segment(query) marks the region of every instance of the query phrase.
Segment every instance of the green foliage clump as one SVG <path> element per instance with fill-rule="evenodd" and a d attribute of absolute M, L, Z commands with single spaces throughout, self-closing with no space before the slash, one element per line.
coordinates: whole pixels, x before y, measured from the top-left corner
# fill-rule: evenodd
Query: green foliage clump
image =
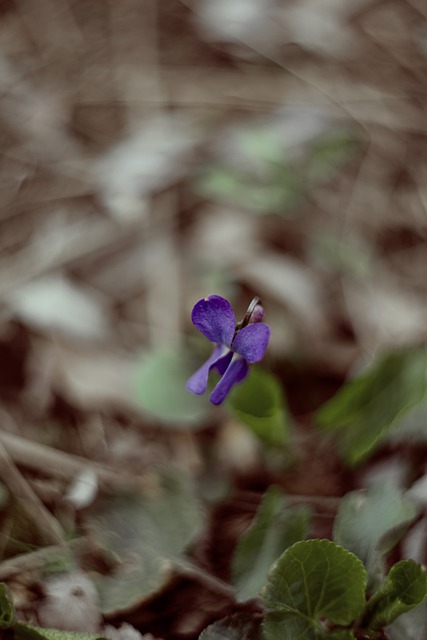
<path fill-rule="evenodd" d="M 358 464 L 369 456 L 385 438 L 396 421 L 424 398 L 426 387 L 426 378 L 427 362 L 425 349 L 417 348 L 408 348 L 391 352 L 375 360 L 362 374 L 347 382 L 337 394 L 319 409 L 316 416 L 316 423 L 324 431 L 334 434 L 337 438 L 344 461 L 351 465 Z"/>

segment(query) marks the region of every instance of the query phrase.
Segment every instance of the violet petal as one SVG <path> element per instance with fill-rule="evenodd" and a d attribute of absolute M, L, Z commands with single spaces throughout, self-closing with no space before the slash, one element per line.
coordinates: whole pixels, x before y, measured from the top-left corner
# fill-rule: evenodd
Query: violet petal
<path fill-rule="evenodd" d="M 214 366 L 217 371 L 218 371 L 220 375 L 223 375 L 228 367 L 230 363 L 233 356 L 233 352 L 232 351 L 228 351 L 228 353 L 217 361 Z"/>
<path fill-rule="evenodd" d="M 212 295 L 197 302 L 193 308 L 192 315 L 192 321 L 194 325 L 206 338 L 215 343 L 225 345 L 229 347 L 233 338 L 236 324 L 234 313 L 230 304 L 227 300 L 217 295 Z"/>
<path fill-rule="evenodd" d="M 264 323 L 257 323 L 248 325 L 240 330 L 233 341 L 232 350 L 244 357 L 247 362 L 252 363 L 260 361 L 264 355 L 268 345 L 270 334 L 270 327 Z"/>
<path fill-rule="evenodd" d="M 186 386 L 187 390 L 197 395 L 203 394 L 206 390 L 208 381 L 208 377 L 210 370 L 228 355 L 228 349 L 222 346 L 218 345 L 208 359 L 188 380 Z M 231 351 L 229 356 L 232 356 Z"/>
<path fill-rule="evenodd" d="M 248 372 L 249 368 L 245 360 L 235 354 L 230 364 L 221 379 L 216 386 L 210 397 L 211 403 L 218 405 L 222 403 L 229 393 L 232 387 L 235 383 L 240 382 L 245 378 Z"/>

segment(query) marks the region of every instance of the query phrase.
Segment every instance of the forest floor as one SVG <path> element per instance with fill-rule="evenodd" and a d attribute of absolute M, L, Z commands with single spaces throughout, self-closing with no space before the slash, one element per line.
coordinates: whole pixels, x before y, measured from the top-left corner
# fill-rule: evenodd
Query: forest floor
<path fill-rule="evenodd" d="M 19 616 L 43 626 L 98 632 L 102 623 L 126 623 L 164 640 L 194 640 L 209 623 L 238 611 L 260 611 L 258 600 L 238 601 L 230 580 L 233 549 L 252 521 L 265 491 L 273 484 L 283 489 L 289 504 L 311 508 L 310 537 L 331 537 L 340 499 L 351 491 L 365 489 L 374 478 L 405 478 L 405 489 L 425 474 L 426 436 L 386 441 L 354 467 L 343 460 L 339 444 L 314 426 L 313 415 L 349 379 L 382 354 L 425 344 L 427 332 L 427 9 L 423 0 L 290 1 L 267 0 L 5 0 L 0 3 L 0 460 L 0 579 L 11 587 Z M 214 292 L 231 300 L 239 320 L 253 296 L 261 296 L 272 338 L 262 366 L 280 385 L 286 434 L 280 446 L 269 447 L 227 407 L 211 407 L 207 397 L 194 398 L 185 391 L 188 353 L 198 363 L 205 350 L 190 322 L 194 302 Z M 394 558 L 413 556 L 425 563 L 427 523 L 421 509 L 418 541 L 402 539 Z M 58 587 L 50 575 L 57 562 L 73 570 Z M 141 534 L 151 542 L 142 563 L 134 562 Z M 78 584 L 84 596 L 76 606 L 71 594 Z M 101 601 L 91 587 L 102 576 Z M 140 515 L 134 504 L 135 494 L 145 503 Z M 117 563 L 126 568 L 114 577 Z"/>

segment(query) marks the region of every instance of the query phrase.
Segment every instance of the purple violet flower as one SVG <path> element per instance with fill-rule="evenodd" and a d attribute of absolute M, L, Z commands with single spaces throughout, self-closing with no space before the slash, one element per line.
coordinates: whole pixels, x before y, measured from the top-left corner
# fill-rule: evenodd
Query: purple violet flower
<path fill-rule="evenodd" d="M 233 310 L 229 302 L 225 299 L 217 295 L 212 295 L 197 302 L 193 308 L 192 315 L 192 321 L 195 327 L 207 338 L 216 345 L 212 354 L 202 366 L 187 382 L 187 390 L 195 394 L 200 395 L 206 391 L 209 373 L 214 367 L 218 370 L 222 377 L 211 394 L 210 401 L 217 406 L 224 401 L 234 384 L 242 381 L 248 373 L 249 369 L 248 364 L 260 361 L 263 357 L 268 345 L 270 334 L 270 327 L 264 323 L 260 322 L 263 316 L 263 309 L 258 298 L 254 298 L 242 322 L 237 325 Z"/>

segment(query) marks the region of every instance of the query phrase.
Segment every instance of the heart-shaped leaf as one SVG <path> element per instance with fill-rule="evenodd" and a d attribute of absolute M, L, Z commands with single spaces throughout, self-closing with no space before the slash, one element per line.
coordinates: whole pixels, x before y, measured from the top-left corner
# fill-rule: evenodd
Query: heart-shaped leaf
<path fill-rule="evenodd" d="M 198 426 L 209 410 L 209 404 L 205 398 L 192 394 L 186 390 L 186 382 L 198 366 L 193 367 L 189 357 L 184 352 L 170 349 L 160 349 L 150 353 L 142 363 L 137 373 L 136 392 L 138 402 L 142 409 L 163 422 L 180 427 L 191 425 Z"/>
<path fill-rule="evenodd" d="M 264 496 L 249 530 L 241 537 L 234 554 L 232 564 L 232 576 L 239 600 L 244 600 L 257 596 L 266 582 L 268 572 L 272 564 L 289 546 L 306 537 L 310 512 L 306 507 L 289 507 L 284 494 L 277 486 L 271 486 Z"/>
<path fill-rule="evenodd" d="M 115 571 L 110 576 L 99 576 L 97 582 L 101 598 L 103 613 L 112 613 L 129 609 L 160 590 L 169 580 L 172 569 L 181 562 L 186 548 L 199 532 L 201 524 L 201 512 L 190 482 L 183 476 L 170 473 L 159 478 L 159 486 L 149 494 L 132 493 L 118 494 L 105 498 L 91 513 L 88 519 L 88 525 L 97 541 L 109 552 L 115 555 L 120 561 Z"/>
<path fill-rule="evenodd" d="M 331 625 L 350 626 L 362 612 L 365 604 L 366 572 L 362 563 L 355 555 L 332 542 L 328 540 L 309 540 L 296 543 L 285 551 L 275 564 L 269 578 L 269 583 L 263 592 L 265 603 L 270 610 L 266 615 L 264 629 L 267 640 L 299 640 L 323 637 L 325 628 L 321 621 L 327 619 Z M 336 630 L 341 633 L 349 630 Z"/>

